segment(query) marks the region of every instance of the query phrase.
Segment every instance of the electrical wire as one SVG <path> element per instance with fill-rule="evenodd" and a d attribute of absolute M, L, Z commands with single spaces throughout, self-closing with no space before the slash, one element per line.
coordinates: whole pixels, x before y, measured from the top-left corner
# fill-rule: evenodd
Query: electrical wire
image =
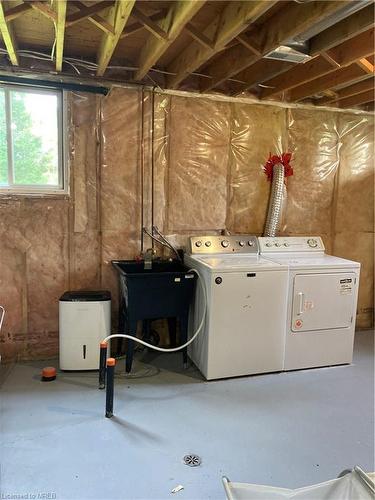
<path fill-rule="evenodd" d="M 111 334 L 101 341 L 106 342 L 113 338 L 125 338 L 134 341 L 143 345 L 151 349 L 161 352 L 176 352 L 186 348 L 194 341 L 203 328 L 207 311 L 207 295 L 205 285 L 203 280 L 200 274 L 196 269 L 192 268 L 187 271 L 187 273 L 192 272 L 196 273 L 200 284 L 202 289 L 204 300 L 204 305 L 202 317 L 198 327 L 191 338 L 184 344 L 175 348 L 163 348 L 155 346 L 138 338 L 138 337 L 126 334 L 116 333 L 118 334 Z"/>
<path fill-rule="evenodd" d="M 63 57 L 63 62 L 73 67 L 77 74 L 81 74 L 77 67 L 85 68 L 90 71 L 96 71 L 98 65 L 94 62 L 72 57 Z M 17 52 L 19 56 L 32 59 L 50 62 L 54 60 L 55 42 L 51 54 L 47 54 L 42 52 L 30 50 L 18 50 Z M 106 68 L 110 70 L 129 71 L 135 71 L 139 69 L 137 66 L 128 66 L 110 65 Z M 148 71 L 165 75 L 175 76 L 177 73 L 155 68 L 152 68 Z M 192 72 L 191 75 L 205 78 L 212 79 L 211 75 L 207 75 L 197 72 Z M 229 81 L 243 84 L 247 83 L 244 81 L 231 78 L 227 80 Z M 0 54 L 8 55 L 7 49 L 0 48 Z M 159 88 L 160 88 L 149 75 L 148 78 Z"/>

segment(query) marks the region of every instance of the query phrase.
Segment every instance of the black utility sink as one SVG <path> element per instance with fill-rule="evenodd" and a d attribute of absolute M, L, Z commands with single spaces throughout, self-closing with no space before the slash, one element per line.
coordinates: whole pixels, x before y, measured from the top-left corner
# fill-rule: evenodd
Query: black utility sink
<path fill-rule="evenodd" d="M 118 272 L 120 287 L 119 314 L 119 332 L 126 332 L 134 336 L 137 329 L 137 321 L 142 320 L 149 320 L 161 318 L 179 318 L 180 324 L 180 339 L 182 345 L 187 339 L 187 332 L 189 308 L 194 293 L 196 278 L 196 274 L 192 272 L 181 262 L 177 260 L 153 260 L 151 269 L 146 269 L 144 261 L 115 260 L 111 263 Z M 127 345 L 126 358 L 126 371 L 130 372 L 131 368 L 134 341 L 129 341 Z M 184 364 L 187 360 L 186 349 L 184 351 Z"/>

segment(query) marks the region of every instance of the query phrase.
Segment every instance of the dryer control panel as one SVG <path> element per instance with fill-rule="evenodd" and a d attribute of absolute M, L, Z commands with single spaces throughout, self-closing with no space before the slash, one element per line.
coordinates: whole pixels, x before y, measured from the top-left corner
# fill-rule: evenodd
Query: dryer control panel
<path fill-rule="evenodd" d="M 317 236 L 287 236 L 285 237 L 282 236 L 278 237 L 259 237 L 260 254 L 269 253 L 282 253 L 313 252 L 321 252 L 325 250 L 325 248 L 321 237 Z"/>
<path fill-rule="evenodd" d="M 229 235 L 219 236 L 215 235 L 201 236 L 194 236 L 190 237 L 190 254 L 197 254 L 258 254 L 259 252 L 258 240 L 256 236 L 246 234 L 244 235 Z"/>

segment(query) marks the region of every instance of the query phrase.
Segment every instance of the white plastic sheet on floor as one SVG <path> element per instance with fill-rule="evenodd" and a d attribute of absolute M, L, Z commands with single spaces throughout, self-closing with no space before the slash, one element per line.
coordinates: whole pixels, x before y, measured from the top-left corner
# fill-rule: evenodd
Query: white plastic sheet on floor
<path fill-rule="evenodd" d="M 374 500 L 374 484 L 370 475 L 365 474 L 359 469 L 360 472 L 354 470 L 342 477 L 318 484 L 296 489 L 289 489 L 245 483 L 237 483 L 229 481 L 227 478 L 223 478 L 223 484 L 228 500 L 255 500 L 290 499 L 297 500 L 301 499 L 306 500 Z"/>

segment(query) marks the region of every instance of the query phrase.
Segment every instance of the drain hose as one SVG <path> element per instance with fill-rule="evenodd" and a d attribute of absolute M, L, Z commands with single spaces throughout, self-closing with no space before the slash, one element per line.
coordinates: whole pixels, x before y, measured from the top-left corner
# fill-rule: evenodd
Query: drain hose
<path fill-rule="evenodd" d="M 274 237 L 277 233 L 280 221 L 283 201 L 284 181 L 284 166 L 280 163 L 273 166 L 273 174 L 272 181 L 271 192 L 267 216 L 264 234 L 264 236 Z"/>
<path fill-rule="evenodd" d="M 179 351 L 185 348 L 191 344 L 195 339 L 201 331 L 204 325 L 205 318 L 207 310 L 207 295 L 205 285 L 203 280 L 199 272 L 195 269 L 191 269 L 187 272 L 194 272 L 198 275 L 198 280 L 202 290 L 204 299 L 204 305 L 202 317 L 197 329 L 194 333 L 190 340 L 184 344 L 175 348 L 163 348 L 155 346 L 138 338 L 138 337 L 126 334 L 116 333 L 118 334 L 112 334 L 106 337 L 102 342 L 106 342 L 113 338 L 124 338 L 132 340 L 149 348 L 161 352 L 174 352 Z"/>

